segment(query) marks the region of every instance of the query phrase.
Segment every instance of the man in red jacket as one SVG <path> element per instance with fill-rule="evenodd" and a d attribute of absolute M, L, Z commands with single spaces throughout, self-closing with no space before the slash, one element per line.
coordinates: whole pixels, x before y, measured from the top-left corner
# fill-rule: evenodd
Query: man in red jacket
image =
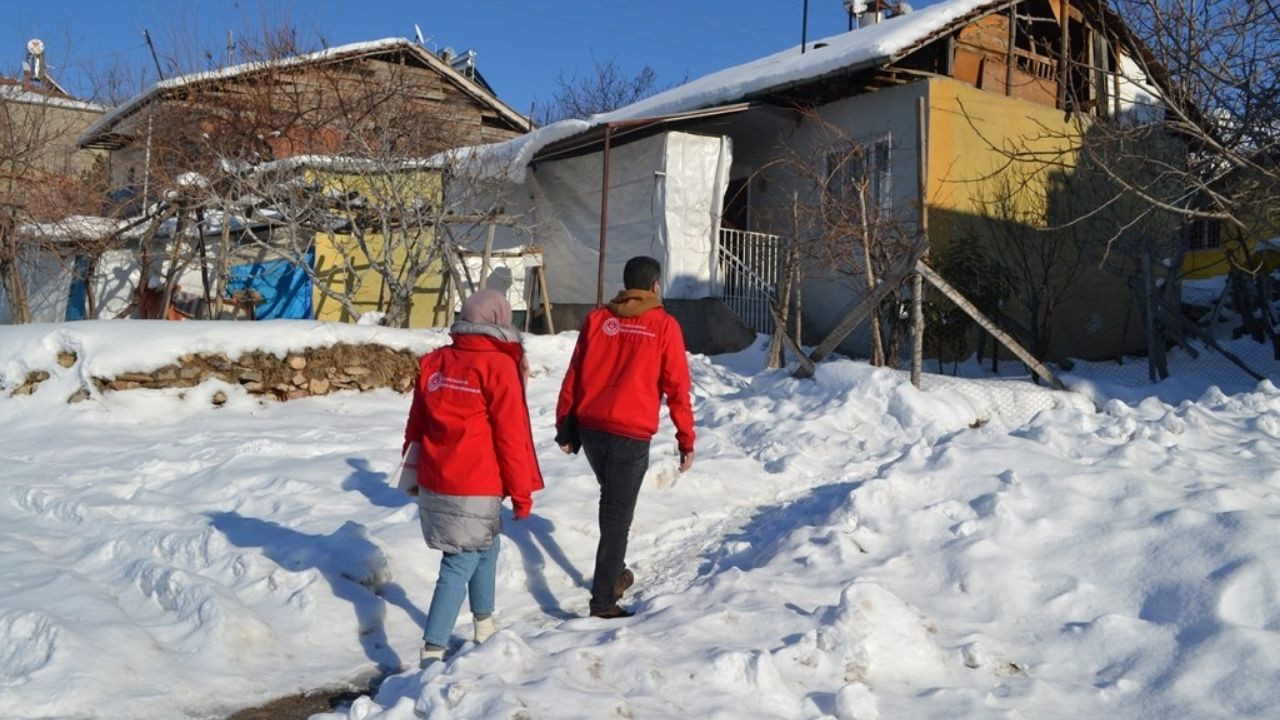
<path fill-rule="evenodd" d="M 624 268 L 624 289 L 607 306 L 593 311 L 585 320 L 560 392 L 557 408 L 557 442 L 566 453 L 576 452 L 580 444 L 600 485 L 599 523 L 600 535 L 595 564 L 590 610 L 593 617 L 612 618 L 627 617 L 633 614 L 616 603 L 635 578 L 625 566 L 625 554 L 636 501 L 649 461 L 650 440 L 657 430 L 661 395 L 665 395 L 675 429 L 680 456 L 679 472 L 685 472 L 693 463 L 695 432 L 689 394 L 691 384 L 681 329 L 676 320 L 664 311 L 658 293 L 662 266 L 653 258 L 641 256 L 630 259 Z"/>

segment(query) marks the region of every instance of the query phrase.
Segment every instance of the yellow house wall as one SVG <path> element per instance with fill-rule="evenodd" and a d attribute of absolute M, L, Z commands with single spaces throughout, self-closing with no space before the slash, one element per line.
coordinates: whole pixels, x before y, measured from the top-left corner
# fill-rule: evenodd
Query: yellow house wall
<path fill-rule="evenodd" d="M 936 253 L 965 235 L 973 217 L 985 214 L 984 198 L 992 195 L 996 173 L 1009 163 L 1008 149 L 1031 150 L 1037 153 L 1039 169 L 1029 173 L 1030 181 L 1047 184 L 1054 170 L 1043 166 L 1045 157 L 1069 164 L 1075 161 L 1072 137 L 1079 132 L 1061 111 L 979 89 L 948 78 L 928 79 L 928 195 L 930 247 Z M 1139 322 L 1129 315 L 1132 302 L 1128 289 L 1115 274 L 1098 269 L 1096 262 L 1088 261 L 1078 274 L 1077 289 L 1055 310 L 1049 356 L 1057 361 L 1066 357 L 1102 358 L 1143 348 Z M 1014 320 L 1027 325 L 1029 319 L 1011 311 Z"/>
<path fill-rule="evenodd" d="M 1222 230 L 1222 247 L 1188 252 L 1184 260 L 1183 269 L 1184 278 L 1201 279 L 1227 274 L 1233 266 L 1228 254 L 1242 267 L 1249 267 L 1248 261 L 1242 249 L 1246 244 L 1254 255 L 1253 260 L 1269 272 L 1280 266 L 1280 251 L 1273 249 L 1264 249 L 1259 253 L 1259 244 L 1280 237 L 1280 214 L 1269 219 L 1265 218 L 1247 219 L 1243 229 L 1233 224 L 1225 224 Z"/>
<path fill-rule="evenodd" d="M 352 297 L 356 306 L 361 313 L 378 310 L 380 292 L 385 302 L 389 294 L 379 273 L 371 267 L 367 256 L 356 248 L 354 239 L 349 235 L 317 234 L 315 241 L 317 282 Z M 445 288 L 443 266 L 438 260 L 420 280 L 414 291 L 409 327 L 439 327 L 447 321 L 444 293 Z M 316 320 L 350 322 L 357 320 L 338 301 L 325 294 L 318 286 L 312 289 Z M 381 252 L 385 240 L 379 235 L 367 236 L 366 242 L 376 257 Z M 393 258 L 398 266 L 404 257 L 403 245 L 393 249 Z M 353 294 L 346 288 L 356 288 Z"/>
<path fill-rule="evenodd" d="M 369 256 L 362 252 L 350 234 L 317 234 L 315 241 L 317 284 L 326 283 L 331 288 L 352 298 L 360 313 L 378 310 L 381 296 L 384 310 L 389 293 L 380 273 L 373 269 Z M 442 181 L 437 170 L 420 170 L 389 174 L 384 172 L 364 173 L 309 170 L 306 175 L 308 180 L 345 193 L 355 191 L 367 197 L 424 198 L 438 203 L 442 194 Z M 409 321 L 409 327 L 437 327 L 447 322 L 444 264 L 436 260 L 415 287 Z M 352 322 L 356 320 L 341 304 L 317 287 L 313 289 L 313 303 L 317 320 Z M 366 234 L 365 243 L 375 260 L 380 261 L 385 255 L 386 239 L 380 234 Z M 391 249 L 393 266 L 402 267 L 406 253 L 404 244 L 396 242 Z"/>
<path fill-rule="evenodd" d="M 929 79 L 928 158 L 928 203 L 930 208 L 977 215 L 985 212 L 983 198 L 989 193 L 994 174 L 1010 162 L 1004 150 L 1015 148 L 1035 152 L 1038 158 L 1053 158 L 1073 164 L 1076 155 L 1069 138 L 1076 131 L 1059 110 L 982 90 L 948 78 Z M 948 242 L 955 228 L 945 223 L 938 228 L 931 227 L 931 243 Z M 1048 181 L 1048 168 L 1040 167 L 1035 173 L 1042 184 Z"/>

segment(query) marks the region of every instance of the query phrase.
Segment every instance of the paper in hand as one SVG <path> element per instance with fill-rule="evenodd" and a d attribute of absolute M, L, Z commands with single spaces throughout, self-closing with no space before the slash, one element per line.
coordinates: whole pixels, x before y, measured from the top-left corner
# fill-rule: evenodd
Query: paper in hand
<path fill-rule="evenodd" d="M 411 494 L 418 486 L 418 464 L 422 445 L 418 442 L 412 442 L 406 451 L 399 467 L 399 474 L 397 484 L 398 489 Z"/>

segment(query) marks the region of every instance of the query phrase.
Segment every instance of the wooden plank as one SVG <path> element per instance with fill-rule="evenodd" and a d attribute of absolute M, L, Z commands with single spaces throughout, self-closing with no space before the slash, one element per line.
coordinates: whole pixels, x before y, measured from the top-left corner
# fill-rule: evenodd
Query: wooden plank
<path fill-rule="evenodd" d="M 891 290 L 899 285 L 923 252 L 922 248 L 917 247 L 913 251 L 902 256 L 881 279 L 876 288 L 860 300 L 852 301 L 843 311 L 841 320 L 809 355 L 810 363 L 801 365 L 793 375 L 797 378 L 812 377 L 812 367 L 829 355 L 855 329 L 869 317 L 871 313 Z"/>
<path fill-rule="evenodd" d="M 1029 352 L 974 306 L 954 287 L 921 260 L 914 266 L 920 274 L 975 321 L 984 330 L 1007 348 L 1036 374 L 1050 384 L 1054 389 L 1063 390 L 1068 389 L 1063 382 Z"/>
<path fill-rule="evenodd" d="M 1240 358 L 1224 348 L 1205 330 L 1184 317 L 1179 309 L 1173 307 L 1161 296 L 1155 294 L 1154 299 L 1156 304 L 1179 323 L 1182 328 L 1204 342 L 1242 370 L 1258 381 L 1268 380 L 1269 378 L 1253 369 Z M 1129 280 L 1129 286 L 1136 289 L 1135 281 Z"/>
<path fill-rule="evenodd" d="M 813 377 L 816 371 L 816 366 L 813 360 L 804 353 L 803 348 L 789 335 L 784 331 L 775 334 L 775 339 L 780 335 L 785 344 L 790 348 L 797 359 L 799 364 L 793 377 L 808 378 Z M 771 303 L 769 307 L 775 323 L 775 327 L 782 327 L 783 320 L 775 307 Z"/>
<path fill-rule="evenodd" d="M 959 48 L 955 51 L 954 60 L 954 78 L 972 85 L 978 87 L 981 81 L 983 59 L 981 54 L 965 48 Z"/>

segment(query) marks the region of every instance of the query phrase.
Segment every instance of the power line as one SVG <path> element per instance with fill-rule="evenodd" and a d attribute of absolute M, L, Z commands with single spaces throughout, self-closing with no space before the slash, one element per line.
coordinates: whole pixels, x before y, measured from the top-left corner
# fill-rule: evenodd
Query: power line
<path fill-rule="evenodd" d="M 628 37 L 646 42 L 663 45 L 679 49 L 697 52 L 707 55 L 713 55 L 733 61 L 740 61 L 740 58 L 729 55 L 702 47 L 694 47 L 661 39 L 620 30 L 610 27 L 586 22 L 579 20 L 537 11 L 519 6 L 511 5 L 495 0 L 485 0 L 490 4 L 528 14 L 562 22 L 603 31 L 616 35 Z"/>
<path fill-rule="evenodd" d="M 653 12 L 648 9 L 640 10 L 635 7 L 605 0 L 595 0 L 592 5 L 604 5 L 635 13 L 647 17 L 656 18 L 676 22 L 688 27 L 694 27 L 712 31 L 719 34 L 760 43 L 771 42 L 777 38 L 769 37 L 770 33 L 767 29 L 739 22 L 735 24 L 749 29 L 753 33 L 748 35 L 737 32 L 727 31 L 723 28 L 689 20 L 687 17 L 677 17 Z M 687 12 L 688 8 L 680 8 L 681 12 Z"/>

